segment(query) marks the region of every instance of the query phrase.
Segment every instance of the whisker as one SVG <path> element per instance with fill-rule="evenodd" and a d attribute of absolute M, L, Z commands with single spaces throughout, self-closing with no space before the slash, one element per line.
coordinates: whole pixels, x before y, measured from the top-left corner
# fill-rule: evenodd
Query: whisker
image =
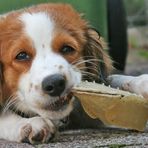
<path fill-rule="evenodd" d="M 83 60 L 87 60 L 84 58 L 94 59 L 98 59 L 93 57 L 95 56 L 84 56 L 82 57 L 81 57 L 78 59 L 76 61 Z M 74 62 L 75 62 L 75 61 L 74 61 Z"/>
<path fill-rule="evenodd" d="M 95 76 L 97 75 L 90 72 L 85 71 L 81 71 L 83 76 L 84 73 L 86 75 Z"/>
<path fill-rule="evenodd" d="M 10 108 L 11 107 L 16 103 L 16 100 L 12 100 L 11 102 L 10 100 L 8 104 L 7 102 L 7 106 L 6 104 L 5 109 L 4 107 L 2 112 L 3 114 L 7 112 Z"/>
<path fill-rule="evenodd" d="M 5 104 L 2 111 L 3 114 L 7 112 L 10 108 L 11 107 L 15 104 L 16 104 L 17 100 L 17 96 L 16 98 L 15 94 L 12 94 L 8 99 Z"/>
<path fill-rule="evenodd" d="M 84 72 L 82 75 L 82 78 L 83 76 L 82 80 L 88 80 L 95 81 L 93 80 L 98 79 L 97 75 L 85 74 Z"/>
<path fill-rule="evenodd" d="M 97 68 L 98 66 L 98 64 L 91 62 L 87 62 L 87 63 L 92 65 L 88 66 L 85 67 L 92 67 L 93 66 Z M 77 65 L 76 64 L 76 66 L 77 66 Z"/>
<path fill-rule="evenodd" d="M 28 110 L 23 110 L 22 107 L 22 103 L 19 101 L 17 101 L 16 104 L 15 103 L 13 107 L 15 108 L 11 108 L 14 110 L 12 111 L 18 114 L 18 112 L 20 116 L 24 116 L 24 114 L 28 116 L 29 117 L 33 116 L 32 115 L 32 114 L 33 113 Z"/>
<path fill-rule="evenodd" d="M 3 110 L 3 112 L 9 111 L 8 110 L 13 104 L 15 104 L 16 100 L 15 99 L 11 99 L 13 100 L 9 101 Z"/>
<path fill-rule="evenodd" d="M 76 64 L 83 61 L 84 63 L 89 61 L 93 61 L 102 62 L 104 63 L 104 61 L 99 59 L 97 59 L 92 56 L 84 56 L 82 59 L 82 57 L 76 60 L 71 63 L 72 65 L 75 64 Z M 89 58 L 90 59 L 85 59 L 85 57 Z"/>
<path fill-rule="evenodd" d="M 85 69 L 89 70 L 92 70 L 97 73 L 99 73 L 99 69 L 92 67 L 80 67 L 79 69 L 80 71 L 83 70 L 87 70 Z"/>
<path fill-rule="evenodd" d="M 76 60 L 71 63 L 71 65 L 75 65 L 75 64 L 80 62 L 84 60 L 83 58 L 80 58 Z"/>
<path fill-rule="evenodd" d="M 97 61 L 98 62 L 103 62 L 103 61 L 96 59 L 87 59 L 89 60 L 84 60 L 77 62 L 74 64 L 73 65 L 77 66 L 84 63 L 90 63 L 90 64 L 98 66 L 96 63 L 93 63 Z"/>
<path fill-rule="evenodd" d="M 11 95 L 10 95 L 8 99 L 6 101 L 3 107 L 3 108 L 7 108 L 6 107 L 11 99 L 13 98 L 14 94 L 13 94 Z"/>
<path fill-rule="evenodd" d="M 90 61 L 83 60 L 83 61 L 78 62 L 73 65 L 78 66 L 78 65 L 88 62 L 86 63 L 94 64 L 94 65 L 96 64 Z"/>
<path fill-rule="evenodd" d="M 14 113 L 17 113 L 18 109 L 18 107 L 19 101 L 16 101 L 14 105 L 13 105 L 11 109 L 12 109 Z M 19 111 L 20 111 L 20 110 L 19 109 Z"/>
<path fill-rule="evenodd" d="M 14 97 L 15 93 L 11 94 L 5 103 L 6 104 L 9 102 L 12 97 Z"/>

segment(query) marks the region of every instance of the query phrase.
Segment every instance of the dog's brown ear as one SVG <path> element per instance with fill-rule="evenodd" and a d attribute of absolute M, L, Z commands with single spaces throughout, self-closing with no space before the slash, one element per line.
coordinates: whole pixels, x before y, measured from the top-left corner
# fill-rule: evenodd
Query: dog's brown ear
<path fill-rule="evenodd" d="M 89 80 L 91 81 L 94 80 L 97 82 L 103 82 L 107 76 L 110 72 L 112 68 L 112 62 L 110 58 L 105 50 L 107 46 L 106 46 L 105 42 L 104 42 L 102 37 L 100 37 L 100 34 L 94 29 L 90 28 L 87 30 L 86 37 L 86 44 L 84 48 L 84 54 L 83 52 L 85 62 L 86 64 L 86 69 L 88 73 L 92 73 L 91 74 L 87 74 L 90 76 L 83 78 Z"/>

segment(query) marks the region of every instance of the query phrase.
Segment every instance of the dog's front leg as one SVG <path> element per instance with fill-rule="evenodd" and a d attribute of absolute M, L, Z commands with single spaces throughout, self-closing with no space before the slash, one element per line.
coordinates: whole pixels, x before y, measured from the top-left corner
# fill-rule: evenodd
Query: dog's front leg
<path fill-rule="evenodd" d="M 41 143 L 46 143 L 54 137 L 56 131 L 54 126 L 52 122 L 50 120 L 42 118 L 42 117 L 23 118 L 22 117 L 10 112 L 3 114 L 0 117 L 0 139 L 4 139 L 12 141 L 21 142 L 27 142 L 32 144 Z"/>
<path fill-rule="evenodd" d="M 115 87 L 119 87 L 121 89 L 135 93 L 139 95 L 141 95 L 146 98 L 148 98 L 148 74 L 144 74 L 136 77 L 132 76 L 118 75 L 112 75 L 108 77 L 109 82 L 111 86 L 117 88 Z"/>

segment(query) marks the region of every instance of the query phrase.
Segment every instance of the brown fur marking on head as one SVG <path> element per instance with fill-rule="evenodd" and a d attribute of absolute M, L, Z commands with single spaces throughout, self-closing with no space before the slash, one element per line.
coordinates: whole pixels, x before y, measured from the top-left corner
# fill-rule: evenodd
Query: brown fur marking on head
<path fill-rule="evenodd" d="M 91 80 L 100 81 L 100 80 L 105 78 L 111 71 L 113 67 L 112 66 L 112 62 L 110 58 L 105 50 L 106 46 L 104 41 L 102 37 L 100 37 L 98 33 L 93 29 L 89 28 L 86 35 L 87 37 L 87 42 L 84 48 L 84 57 L 86 61 L 89 60 L 90 60 L 90 62 L 86 62 L 86 67 L 88 72 L 95 74 L 96 74 L 96 77 L 92 76 L 93 77 L 89 79 Z M 98 70 L 98 72 L 95 71 Z"/>

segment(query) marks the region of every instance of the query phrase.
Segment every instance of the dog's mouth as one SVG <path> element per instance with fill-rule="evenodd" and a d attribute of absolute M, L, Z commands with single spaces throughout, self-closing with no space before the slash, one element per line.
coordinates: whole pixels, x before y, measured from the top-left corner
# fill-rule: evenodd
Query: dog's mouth
<path fill-rule="evenodd" d="M 57 100 L 53 102 L 48 104 L 49 105 L 44 106 L 45 111 L 46 110 L 55 111 L 61 111 L 66 109 L 72 98 L 72 94 L 70 92 L 70 94 L 60 97 L 59 96 Z"/>

